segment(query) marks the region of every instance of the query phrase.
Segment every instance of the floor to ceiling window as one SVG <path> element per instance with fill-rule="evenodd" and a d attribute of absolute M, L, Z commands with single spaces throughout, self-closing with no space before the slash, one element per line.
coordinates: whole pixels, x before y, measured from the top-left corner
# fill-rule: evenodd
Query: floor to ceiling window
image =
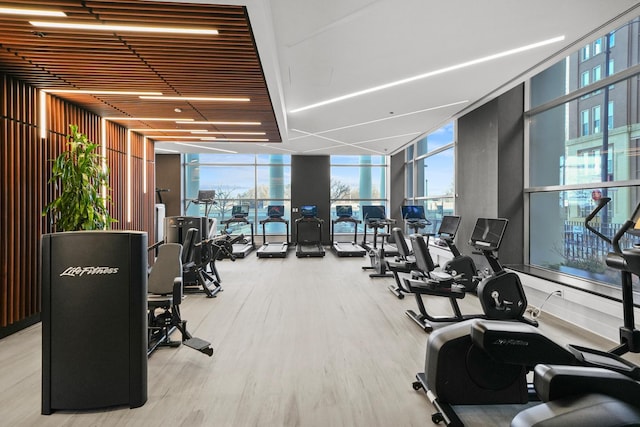
<path fill-rule="evenodd" d="M 529 203 L 529 264 L 613 285 L 619 283 L 619 273 L 605 267 L 604 259 L 612 247 L 585 229 L 584 220 L 602 197 L 611 197 L 611 202 L 593 221 L 594 227 L 607 236 L 611 236 L 629 217 L 639 200 L 640 170 L 639 164 L 640 114 L 639 92 L 640 20 L 636 19 L 610 33 L 601 36 L 536 76 L 530 80 L 530 108 L 527 113 L 529 174 L 526 191 Z"/>
<path fill-rule="evenodd" d="M 249 215 L 248 219 L 256 225 L 267 216 L 267 205 L 285 205 L 285 218 L 289 220 L 291 177 L 291 159 L 289 155 L 217 154 L 184 154 L 184 210 L 188 216 L 207 216 L 217 220 L 219 230 L 224 229 L 224 221 L 232 217 L 233 206 L 242 206 Z M 215 204 L 209 205 L 193 202 L 197 199 L 199 190 L 215 190 Z M 249 234 L 250 230 L 249 225 L 233 224 L 229 232 Z M 267 224 L 266 233 L 280 233 L 279 224 Z M 256 228 L 255 233 L 262 232 Z"/>
<path fill-rule="evenodd" d="M 406 155 L 405 174 L 406 204 L 424 205 L 426 218 L 432 223 L 432 229 L 426 231 L 433 232 L 437 231 L 443 215 L 452 215 L 455 210 L 455 133 L 454 122 L 450 122 L 411 145 L 405 151 Z"/>
<path fill-rule="evenodd" d="M 330 156 L 331 170 L 331 216 L 336 217 L 336 205 L 351 205 L 354 218 L 362 220 L 361 206 L 366 205 L 380 205 L 385 206 L 387 216 L 389 216 L 386 193 L 387 183 L 387 158 L 383 156 L 364 155 L 364 156 Z M 336 224 L 335 233 L 353 233 L 353 225 L 346 223 Z M 361 223 L 357 231 L 364 231 Z"/>

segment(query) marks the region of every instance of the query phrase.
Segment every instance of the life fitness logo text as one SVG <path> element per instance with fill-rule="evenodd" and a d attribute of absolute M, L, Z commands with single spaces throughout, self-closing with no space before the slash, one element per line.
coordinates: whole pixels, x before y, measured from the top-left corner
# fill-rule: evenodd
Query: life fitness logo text
<path fill-rule="evenodd" d="M 76 267 L 69 267 L 64 270 L 60 275 L 60 277 L 68 276 L 71 277 L 78 277 L 86 275 L 106 275 L 117 274 L 120 268 L 116 267 L 89 266 L 82 267 L 78 266 Z"/>

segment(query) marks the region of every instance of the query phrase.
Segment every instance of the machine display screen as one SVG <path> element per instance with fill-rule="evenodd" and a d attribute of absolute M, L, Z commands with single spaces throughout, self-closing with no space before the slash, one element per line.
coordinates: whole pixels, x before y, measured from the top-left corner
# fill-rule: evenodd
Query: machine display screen
<path fill-rule="evenodd" d="M 452 237 L 455 236 L 460 223 L 460 217 L 456 216 L 444 216 L 440 225 L 438 233 L 442 235 L 442 234 L 446 234 Z"/>
<path fill-rule="evenodd" d="M 372 206 L 362 206 L 362 212 L 364 220 L 379 219 L 386 219 L 386 211 L 384 205 L 374 205 Z"/>
<path fill-rule="evenodd" d="M 481 250 L 497 250 L 500 246 L 502 239 L 508 223 L 508 219 L 500 219 L 478 218 L 470 240 L 470 244 Z"/>
<path fill-rule="evenodd" d="M 267 207 L 267 213 L 268 217 L 275 218 L 280 218 L 284 216 L 284 206 L 282 205 L 271 205 Z"/>
<path fill-rule="evenodd" d="M 402 214 L 403 219 L 425 219 L 425 212 L 423 206 L 415 205 L 403 205 L 401 208 Z"/>
<path fill-rule="evenodd" d="M 300 212 L 302 216 L 306 218 L 310 218 L 317 217 L 317 206 L 315 205 L 305 205 L 300 207 Z"/>
<path fill-rule="evenodd" d="M 203 201 L 213 201 L 215 198 L 215 190 L 199 190 L 198 193 L 198 199 L 196 200 Z"/>
<path fill-rule="evenodd" d="M 236 205 L 232 207 L 232 216 L 237 218 L 240 217 L 247 217 L 248 215 L 248 207 L 239 205 Z"/>
<path fill-rule="evenodd" d="M 353 215 L 352 206 L 350 205 L 337 205 L 336 208 L 336 213 L 338 217 L 350 217 Z"/>

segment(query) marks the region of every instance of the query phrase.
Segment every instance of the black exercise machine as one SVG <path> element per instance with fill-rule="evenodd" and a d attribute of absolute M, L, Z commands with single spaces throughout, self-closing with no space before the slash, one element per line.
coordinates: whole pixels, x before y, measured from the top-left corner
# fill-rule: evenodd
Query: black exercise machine
<path fill-rule="evenodd" d="M 599 425 L 621 425 L 613 414 L 617 412 L 631 417 L 636 425 L 640 425 L 640 368 L 619 356 L 627 352 L 640 353 L 640 331 L 636 330 L 633 312 L 632 275 L 640 276 L 640 248 L 635 246 L 621 251 L 619 241 L 627 231 L 640 236 L 640 230 L 634 229 L 640 220 L 640 203 L 629 221 L 625 223 L 611 241 L 600 233 L 595 234 L 613 245 L 614 252 L 608 253 L 606 262 L 608 266 L 621 271 L 624 324 L 620 329 L 620 345 L 608 352 L 576 346 L 561 346 L 543 335 L 538 329 L 524 323 L 474 319 L 444 327 L 432 333 L 428 339 L 424 373 L 417 374 L 414 389 L 424 389 L 437 410 L 431 418 L 436 423 L 444 421 L 449 425 L 463 425 L 451 405 L 517 404 L 542 399 L 548 403 L 527 409 L 514 419 L 513 426 Z M 585 220 L 588 229 L 593 230 L 588 223 L 610 199 L 603 198 L 596 209 Z M 527 375 L 534 367 L 534 389 L 527 382 Z M 482 292 L 482 282 L 477 291 Z"/>
<path fill-rule="evenodd" d="M 361 245 L 369 254 L 372 249 L 378 248 L 378 241 L 385 244 L 385 256 L 394 256 L 398 255 L 397 249 L 388 239 L 390 233 L 391 227 L 395 224 L 395 220 L 386 217 L 386 209 L 384 205 L 366 205 L 362 207 L 363 222 L 365 226 Z M 373 239 L 371 243 L 367 239 L 367 229 L 373 229 Z"/>
<path fill-rule="evenodd" d="M 397 256 L 399 253 L 397 247 L 391 245 L 388 241 L 391 226 L 395 224 L 395 220 L 386 218 L 385 208 L 382 204 L 374 206 L 362 206 L 362 210 L 365 226 L 362 247 L 366 249 L 370 260 L 370 265 L 362 267 L 363 270 L 373 270 L 376 271 L 368 275 L 373 278 L 382 277 L 392 277 L 392 274 L 387 272 L 388 266 L 385 257 L 390 256 Z M 370 227 L 373 231 L 373 238 L 371 243 L 366 240 L 367 236 L 367 231 Z M 379 240 L 380 246 L 377 245 Z"/>
<path fill-rule="evenodd" d="M 366 250 L 357 243 L 358 226 L 362 221 L 353 217 L 352 205 L 337 205 L 336 210 L 337 218 L 332 220 L 331 233 L 332 249 L 335 254 L 340 257 L 358 257 L 366 255 Z M 340 224 L 342 223 L 349 223 L 353 224 L 354 231 L 353 240 L 344 242 L 336 241 L 334 231 L 336 224 Z"/>
<path fill-rule="evenodd" d="M 420 205 L 401 205 L 401 211 L 402 217 L 405 224 L 405 227 L 409 229 L 409 234 L 428 234 L 420 231 L 433 224 L 426 218 L 425 213 L 424 206 Z"/>
<path fill-rule="evenodd" d="M 147 300 L 148 314 L 147 355 L 149 356 L 157 349 L 163 346 L 176 347 L 183 344 L 210 356 L 214 353 L 209 342 L 192 336 L 187 330 L 187 321 L 181 318 L 180 307 L 183 298 L 182 275 L 183 271 L 182 260 L 183 246 L 177 243 L 166 243 L 158 246 L 158 255 L 149 275 Z M 171 340 L 171 334 L 177 329 L 181 334 L 181 340 Z M 187 253 L 193 250 L 193 243 L 188 243 Z"/>
<path fill-rule="evenodd" d="M 393 261 L 387 261 L 387 267 L 394 277 L 395 285 L 391 285 L 387 288 L 400 299 L 404 299 L 404 290 L 400 276 L 400 273 L 409 274 L 418 268 L 416 262 L 415 255 L 409 248 L 404 234 L 400 228 L 394 227 L 391 232 L 397 247 L 399 254 Z"/>
<path fill-rule="evenodd" d="M 248 220 L 248 207 L 243 205 L 236 205 L 232 207 L 232 217 L 221 222 L 224 226 L 226 234 L 231 237 L 234 241 L 232 245 L 232 253 L 237 258 L 245 258 L 249 253 L 255 249 L 254 238 L 254 223 Z M 234 225 L 241 227 L 247 225 L 250 227 L 251 238 L 249 240 L 245 238 L 244 234 L 233 236 L 231 228 Z"/>
<path fill-rule="evenodd" d="M 325 257 L 325 250 L 322 244 L 322 233 L 324 221 L 317 216 L 317 205 L 305 205 L 300 207 L 300 212 L 301 216 L 295 220 L 296 230 L 296 257 Z M 305 236 L 309 236 L 314 233 L 317 237 L 312 237 L 306 238 L 301 234 L 300 225 L 307 229 L 311 228 L 317 230 L 317 235 L 313 230 Z"/>
<path fill-rule="evenodd" d="M 289 241 L 289 221 L 283 218 L 284 214 L 284 205 L 269 205 L 267 208 L 267 218 L 260 221 L 262 228 L 263 245 L 256 252 L 257 257 L 262 258 L 282 258 L 287 256 Z M 266 225 L 270 223 L 280 223 L 285 224 L 286 230 L 286 242 L 267 242 L 266 235 Z"/>
<path fill-rule="evenodd" d="M 519 277 L 515 272 L 506 272 L 498 259 L 497 255 L 508 221 L 503 219 L 478 218 L 470 241 L 471 245 L 482 251 L 492 270 L 492 274 L 484 278 L 478 286 L 478 296 L 484 313 L 478 314 L 462 314 L 457 301 L 465 297 L 466 287 L 458 282 L 463 276 L 455 276 L 443 271 L 438 272 L 429 252 L 428 244 L 424 236 L 413 234 L 410 238 L 418 270 L 412 273 L 412 277 L 404 279 L 403 291 L 414 294 L 420 313 L 408 310 L 407 315 L 426 331 L 431 332 L 433 328 L 430 322 L 458 322 L 475 318 L 482 318 L 506 320 L 517 320 L 536 325 L 535 321 L 524 317 L 527 304 L 526 296 Z M 448 298 L 453 312 L 451 316 L 435 316 L 428 313 L 422 299 L 423 295 L 435 296 Z"/>
<path fill-rule="evenodd" d="M 442 270 L 460 277 L 456 280 L 458 284 L 463 284 L 466 292 L 475 292 L 479 281 L 484 277 L 479 274 L 474 261 L 470 256 L 462 255 L 455 244 L 454 240 L 460 223 L 460 217 L 456 216 L 443 216 L 438 232 L 439 240 L 445 243 L 454 257 L 441 266 Z"/>

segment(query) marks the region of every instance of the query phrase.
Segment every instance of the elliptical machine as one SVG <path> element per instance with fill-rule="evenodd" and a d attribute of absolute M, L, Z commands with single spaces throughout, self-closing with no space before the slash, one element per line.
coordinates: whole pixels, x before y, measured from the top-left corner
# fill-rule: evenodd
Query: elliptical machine
<path fill-rule="evenodd" d="M 633 315 L 632 274 L 640 276 L 640 247 L 620 250 L 619 240 L 640 221 L 640 204 L 632 216 L 616 234 L 612 241 L 593 229 L 588 223 L 611 199 L 603 198 L 596 209 L 585 220 L 587 228 L 604 240 L 613 244 L 614 252 L 607 254 L 607 265 L 621 271 L 624 324 L 620 331 L 620 345 L 608 352 L 576 346 L 561 346 L 543 335 L 538 329 L 523 323 L 474 319 L 458 323 L 439 329 L 430 335 L 427 344 L 424 372 L 416 375 L 417 380 L 412 384 L 415 390 L 424 389 L 438 411 L 431 416 L 435 424 L 444 421 L 447 425 L 462 426 L 461 422 L 451 405 L 521 404 L 541 399 L 550 400 L 572 394 L 600 392 L 629 403 L 625 394 L 632 390 L 634 396 L 640 395 L 640 368 L 619 356 L 627 352 L 640 353 L 640 331 L 636 330 Z M 527 382 L 526 374 L 539 364 L 544 364 L 536 368 L 535 391 Z M 532 417 L 539 417 L 559 409 L 551 405 L 547 408 L 536 411 Z M 566 369 L 554 367 L 544 368 L 548 365 L 573 365 Z M 633 404 L 640 407 L 640 400 L 633 396 Z M 564 424 L 571 424 L 569 417 Z"/>

